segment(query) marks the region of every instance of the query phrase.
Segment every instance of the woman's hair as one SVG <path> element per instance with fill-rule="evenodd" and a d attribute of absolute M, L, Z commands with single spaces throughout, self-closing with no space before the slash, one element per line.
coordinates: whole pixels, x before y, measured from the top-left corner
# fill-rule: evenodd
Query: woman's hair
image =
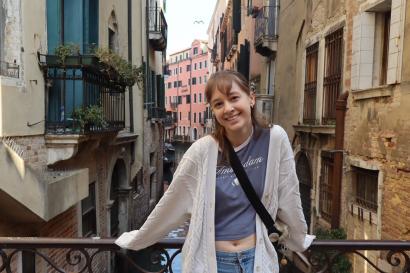
<path fill-rule="evenodd" d="M 248 82 L 243 75 L 238 72 L 230 70 L 223 70 L 212 74 L 207 83 L 205 89 L 205 95 L 209 104 L 212 98 L 213 93 L 217 90 L 223 93 L 228 96 L 231 91 L 232 86 L 232 82 L 235 82 L 241 89 L 244 92 L 249 96 L 251 95 L 251 90 L 250 90 Z M 214 117 L 213 121 L 214 125 L 214 130 L 211 135 L 216 139 L 222 151 L 222 160 L 229 160 L 228 151 L 225 146 L 224 136 L 226 133 L 224 127 L 220 125 Z M 252 124 L 254 128 L 254 133 L 259 134 L 260 132 L 260 128 L 267 128 L 268 124 L 263 120 L 259 116 L 259 115 L 253 106 L 251 109 L 251 116 Z"/>

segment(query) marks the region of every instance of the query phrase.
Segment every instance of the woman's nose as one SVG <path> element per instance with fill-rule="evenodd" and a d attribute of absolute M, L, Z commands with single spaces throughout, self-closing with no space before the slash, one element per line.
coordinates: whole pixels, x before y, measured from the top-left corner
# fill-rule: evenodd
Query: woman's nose
<path fill-rule="evenodd" d="M 224 105 L 224 112 L 227 113 L 232 112 L 234 109 L 232 104 L 228 102 L 227 101 Z"/>

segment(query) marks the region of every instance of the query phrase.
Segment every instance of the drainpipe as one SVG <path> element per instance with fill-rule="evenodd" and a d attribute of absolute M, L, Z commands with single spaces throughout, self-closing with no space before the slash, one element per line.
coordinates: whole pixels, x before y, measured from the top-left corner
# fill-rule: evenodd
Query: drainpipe
<path fill-rule="evenodd" d="M 148 91 L 151 87 L 149 78 L 151 78 L 150 70 L 149 55 L 149 7 L 149 0 L 146 0 L 146 14 L 145 18 L 146 30 L 146 56 L 145 75 L 145 91 L 144 98 L 144 102 L 149 115 L 149 108 L 148 110 L 150 104 L 146 103 L 148 102 L 147 94 L 148 96 Z"/>
<path fill-rule="evenodd" d="M 131 64 L 132 64 L 132 0 L 128 0 L 128 59 Z M 130 131 L 134 133 L 134 127 L 133 98 L 133 86 L 129 86 L 129 102 L 130 122 Z"/>
<path fill-rule="evenodd" d="M 344 142 L 345 120 L 345 116 L 347 108 L 347 101 L 349 94 L 347 90 L 342 94 L 341 94 L 336 102 L 336 117 L 335 140 L 335 148 L 333 172 L 333 193 L 334 193 L 332 201 L 332 210 L 331 229 L 340 228 L 340 223 L 341 191 L 343 163 Z"/>

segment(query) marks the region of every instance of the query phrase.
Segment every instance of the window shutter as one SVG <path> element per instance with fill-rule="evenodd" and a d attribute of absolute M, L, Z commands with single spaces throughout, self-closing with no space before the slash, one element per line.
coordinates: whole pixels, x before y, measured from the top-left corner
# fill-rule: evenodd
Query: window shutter
<path fill-rule="evenodd" d="M 352 90 L 372 88 L 373 65 L 375 25 L 375 13 L 363 12 L 353 18 L 353 26 L 352 49 L 352 58 L 351 81 Z"/>
<path fill-rule="evenodd" d="M 402 64 L 398 62 L 402 59 L 402 51 L 400 42 L 402 38 L 400 34 L 402 33 L 402 21 L 404 17 L 404 8 L 402 0 L 392 0 L 391 13 L 390 33 L 389 42 L 389 48 L 387 78 L 387 84 L 393 84 L 399 82 L 400 76 L 400 71 L 399 67 Z"/>
<path fill-rule="evenodd" d="M 237 34 L 238 33 L 241 31 L 241 0 L 233 0 L 232 4 L 233 20 L 233 28 Z"/>

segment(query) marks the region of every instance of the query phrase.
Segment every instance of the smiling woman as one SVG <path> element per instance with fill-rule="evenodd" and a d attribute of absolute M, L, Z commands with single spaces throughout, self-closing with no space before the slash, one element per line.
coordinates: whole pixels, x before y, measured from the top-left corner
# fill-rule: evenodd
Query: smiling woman
<path fill-rule="evenodd" d="M 235 272 L 252 273 L 257 271 L 263 273 L 277 273 L 279 269 L 277 255 L 272 241 L 278 241 L 268 234 L 267 227 L 256 214 L 254 207 L 249 201 L 234 172 L 227 151 L 228 141 L 232 143 L 236 154 L 248 177 L 251 185 L 272 219 L 280 219 L 287 227 L 289 236 L 281 236 L 278 240 L 288 248 L 295 251 L 304 251 L 314 239 L 306 234 L 307 228 L 302 209 L 292 149 L 285 131 L 280 126 L 266 127 L 256 118 L 254 94 L 250 92 L 249 86 L 243 75 L 233 71 L 221 71 L 213 74 L 208 81 L 205 92 L 215 118 L 215 130 L 212 135 L 205 136 L 192 144 L 181 160 L 168 190 L 140 229 L 122 234 L 115 242 L 122 247 L 139 250 L 155 243 L 171 230 L 190 219 L 189 230 L 182 251 L 182 272 L 197 272 L 214 273 Z"/>

